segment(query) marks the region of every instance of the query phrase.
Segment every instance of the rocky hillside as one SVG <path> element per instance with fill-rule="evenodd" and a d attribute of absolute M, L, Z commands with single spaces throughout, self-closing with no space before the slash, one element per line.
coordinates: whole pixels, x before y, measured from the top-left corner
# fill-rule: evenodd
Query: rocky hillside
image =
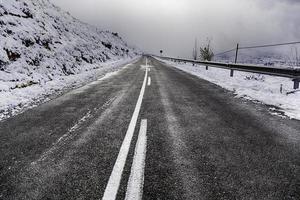
<path fill-rule="evenodd" d="M 9 90 L 33 84 L 50 81 L 57 77 L 78 74 L 82 72 L 92 70 L 95 66 L 90 64 L 123 58 L 134 57 L 139 52 L 127 45 L 117 33 L 112 33 L 108 31 L 102 31 L 90 25 L 84 23 L 78 20 L 46 0 L 4 0 L 0 2 L 0 84 L 5 82 L 6 87 L 0 87 L 0 90 Z"/>

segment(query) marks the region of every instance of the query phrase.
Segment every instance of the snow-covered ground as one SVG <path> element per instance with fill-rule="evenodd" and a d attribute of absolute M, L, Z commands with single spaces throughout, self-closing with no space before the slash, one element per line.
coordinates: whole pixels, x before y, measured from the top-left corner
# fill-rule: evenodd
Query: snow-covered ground
<path fill-rule="evenodd" d="M 276 114 L 284 113 L 284 115 L 290 118 L 296 119 L 300 120 L 300 91 L 293 91 L 293 83 L 291 79 L 271 76 L 255 74 L 251 73 L 234 71 L 234 77 L 230 77 L 230 72 L 229 70 L 210 67 L 206 71 L 205 66 L 193 65 L 189 63 L 182 63 L 160 60 L 166 63 L 179 69 L 209 81 L 235 93 L 236 97 L 240 97 L 259 102 L 269 105 L 271 105 L 270 109 L 271 113 Z M 282 84 L 282 94 L 280 90 Z"/>
<path fill-rule="evenodd" d="M 80 87 L 89 83 L 108 76 L 119 71 L 121 69 L 128 63 L 131 63 L 138 58 L 128 58 L 110 62 L 94 64 L 89 64 L 95 69 L 78 74 L 60 77 L 51 81 L 44 82 L 39 84 L 32 85 L 24 88 L 9 89 L 8 90 L 9 86 L 2 82 L 0 86 L 0 90 L 2 90 L 0 93 L 0 121 L 2 120 L 20 113 L 27 109 L 34 107 L 40 104 L 50 100 L 70 90 Z"/>
<path fill-rule="evenodd" d="M 45 101 L 46 97 L 63 91 L 68 88 L 77 87 L 109 72 L 117 70 L 121 65 L 138 56 L 140 51 L 130 46 L 116 33 L 99 30 L 98 28 L 82 22 L 63 11 L 48 0 L 0 0 L 0 119 L 9 115 L 18 113 L 28 107 L 40 101 Z"/>

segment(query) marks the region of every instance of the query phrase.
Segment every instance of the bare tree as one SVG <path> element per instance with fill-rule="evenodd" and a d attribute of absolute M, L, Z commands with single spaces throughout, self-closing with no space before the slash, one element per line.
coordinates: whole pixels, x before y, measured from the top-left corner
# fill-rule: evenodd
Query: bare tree
<path fill-rule="evenodd" d="M 290 53 L 287 57 L 287 59 L 286 59 L 288 63 L 290 66 L 299 67 L 300 65 L 300 55 L 298 53 L 298 48 L 296 47 L 291 47 Z"/>
<path fill-rule="evenodd" d="M 298 48 L 297 47 L 293 48 L 295 49 L 295 53 L 296 65 L 297 67 L 300 66 L 300 56 L 298 54 Z"/>
<path fill-rule="evenodd" d="M 214 56 L 214 54 L 210 46 L 210 44 L 211 40 L 208 39 L 207 45 L 203 46 L 205 47 L 200 47 L 200 56 L 201 60 L 207 61 L 211 61 Z"/>

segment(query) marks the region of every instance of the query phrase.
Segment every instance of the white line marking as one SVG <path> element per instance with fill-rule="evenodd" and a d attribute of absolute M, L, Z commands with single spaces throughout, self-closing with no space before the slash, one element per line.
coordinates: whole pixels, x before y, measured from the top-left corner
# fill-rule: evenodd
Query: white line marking
<path fill-rule="evenodd" d="M 151 77 L 148 77 L 148 86 L 152 85 L 151 84 Z"/>
<path fill-rule="evenodd" d="M 137 142 L 135 150 L 135 152 L 130 175 L 129 180 L 127 185 L 127 189 L 126 193 L 125 200 L 142 200 L 144 181 L 144 174 L 145 164 L 147 145 L 147 134 L 146 136 L 147 128 L 147 120 L 145 119 L 141 121 L 141 125 Z"/>
<path fill-rule="evenodd" d="M 134 132 L 136 124 L 140 110 L 146 86 L 147 80 L 148 71 L 146 68 L 145 77 L 143 83 L 137 103 L 133 114 L 123 142 L 121 147 L 116 161 L 108 182 L 102 199 L 105 200 L 115 200 L 121 180 L 122 174 L 125 164 L 130 146 Z"/>

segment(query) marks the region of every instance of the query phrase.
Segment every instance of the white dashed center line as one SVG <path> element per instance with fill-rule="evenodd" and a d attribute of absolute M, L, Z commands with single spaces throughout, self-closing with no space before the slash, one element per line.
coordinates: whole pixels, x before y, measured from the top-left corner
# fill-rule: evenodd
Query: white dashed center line
<path fill-rule="evenodd" d="M 129 181 L 128 180 L 126 195 L 125 200 L 141 200 L 142 198 L 143 193 L 144 177 L 145 161 L 146 157 L 147 141 L 147 134 L 146 136 L 147 128 L 147 120 L 145 119 L 141 121 L 141 124 L 138 138 L 135 150 L 135 152 L 130 174 Z"/>
<path fill-rule="evenodd" d="M 105 200 L 115 200 L 116 198 L 119 187 L 121 181 L 123 170 L 125 165 L 129 150 L 132 139 L 136 125 L 141 106 L 146 87 L 148 72 L 147 68 L 145 74 L 145 75 L 143 83 L 137 103 L 133 114 L 125 137 L 121 147 L 119 153 L 108 182 L 102 199 Z"/>

